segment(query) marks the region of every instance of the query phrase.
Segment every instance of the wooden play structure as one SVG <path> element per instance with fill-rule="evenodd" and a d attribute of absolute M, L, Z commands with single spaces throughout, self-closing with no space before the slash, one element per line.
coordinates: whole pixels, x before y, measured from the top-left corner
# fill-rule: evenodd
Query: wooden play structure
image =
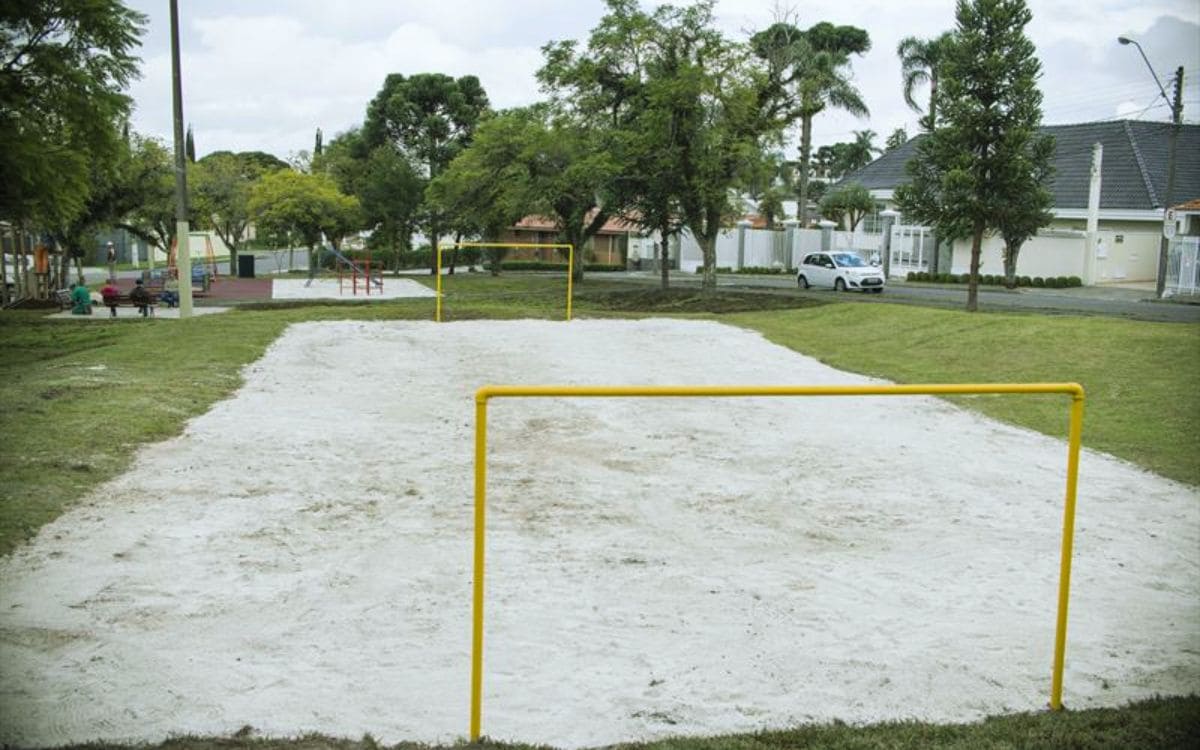
<path fill-rule="evenodd" d="M 193 283 L 197 274 L 195 268 L 200 267 L 204 269 L 203 287 L 207 289 L 211 283 L 219 278 L 219 274 L 211 237 L 207 232 L 191 232 L 189 236 L 189 242 L 192 237 L 203 237 L 205 246 L 203 260 L 193 259 Z M 178 279 L 177 253 L 177 237 L 172 243 L 168 252 L 167 271 L 172 278 Z"/>

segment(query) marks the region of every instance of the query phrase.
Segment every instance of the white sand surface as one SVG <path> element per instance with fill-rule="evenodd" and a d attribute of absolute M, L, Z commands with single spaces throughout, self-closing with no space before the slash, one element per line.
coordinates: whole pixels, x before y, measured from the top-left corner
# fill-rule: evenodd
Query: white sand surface
<path fill-rule="evenodd" d="M 731 732 L 835 719 L 857 722 L 906 718 L 952 721 L 1045 707 L 1049 691 L 1066 448 L 1064 442 L 997 423 L 929 397 L 692 400 L 501 400 L 492 403 L 484 732 L 494 738 L 579 746 L 678 734 Z M 315 323 L 292 326 L 248 372 L 245 387 L 191 423 L 181 437 L 142 449 L 133 468 L 0 564 L 0 744 L 49 745 L 97 740 L 157 741 L 173 733 L 230 733 L 248 724 L 271 736 L 313 731 L 392 742 L 448 740 L 467 733 L 470 629 L 473 390 L 483 383 L 864 383 L 741 329 L 705 322 L 649 321 Z M 1069 708 L 1119 705 L 1131 699 L 1200 690 L 1200 493 L 1102 454 L 1083 454 L 1064 699 Z"/>
<path fill-rule="evenodd" d="M 272 285 L 272 299 L 332 299 L 355 300 L 376 300 L 417 297 L 433 297 L 437 294 L 427 287 L 411 279 L 399 279 L 388 276 L 384 278 L 381 290 L 376 284 L 372 286 L 368 296 L 365 281 L 360 280 L 355 294 L 349 277 L 340 285 L 338 279 L 314 279 L 309 285 L 304 279 L 274 279 Z"/>

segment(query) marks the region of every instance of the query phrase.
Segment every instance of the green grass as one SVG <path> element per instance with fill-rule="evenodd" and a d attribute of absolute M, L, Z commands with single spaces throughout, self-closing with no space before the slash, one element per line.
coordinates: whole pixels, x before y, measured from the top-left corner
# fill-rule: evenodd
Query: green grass
<path fill-rule="evenodd" d="M 834 367 L 906 383 L 935 382 L 1080 382 L 1087 391 L 1083 437 L 1084 446 L 1111 453 L 1169 478 L 1200 485 L 1200 390 L 1193 385 L 1200 370 L 1200 325 L 1144 322 L 1110 318 L 1053 316 L 1030 314 L 979 314 L 905 306 L 839 304 L 814 310 L 730 316 L 729 320 L 763 332 L 771 340 L 820 359 Z M 990 416 L 1051 435 L 1066 437 L 1067 403 L 1064 397 L 980 396 L 956 400 Z"/>
<path fill-rule="evenodd" d="M 932 724 L 912 721 L 882 723 L 858 727 L 840 723 L 809 725 L 795 729 L 704 738 L 682 737 L 649 742 L 626 743 L 610 746 L 610 750 L 790 750 L 809 747 L 825 750 L 887 750 L 936 748 L 948 750 L 1010 750 L 1016 748 L 1071 748 L 1077 750 L 1152 748 L 1163 750 L 1195 748 L 1200 737 L 1200 697 L 1155 698 L 1118 708 L 1005 715 L 970 724 Z M 538 750 L 544 746 L 484 741 L 479 744 L 428 745 L 406 742 L 385 746 L 368 735 L 359 740 L 339 739 L 315 734 L 289 739 L 257 738 L 249 725 L 232 737 L 220 738 L 180 737 L 155 745 L 132 746 L 102 743 L 75 746 L 69 750 L 131 750 L 136 747 L 158 750 L 394 750 L 464 750 L 472 748 L 503 750 Z"/>
<path fill-rule="evenodd" d="M 574 307 L 578 316 L 674 315 L 715 319 L 761 331 L 772 340 L 838 367 L 900 382 L 1077 380 L 1089 391 L 1083 443 L 1182 481 L 1199 485 L 1200 396 L 1193 381 L 1200 368 L 1200 326 L 1041 315 L 977 314 L 903 306 L 843 303 L 815 305 L 792 293 L 722 292 L 712 297 L 687 288 L 663 295 L 641 286 L 594 278 L 578 288 Z M 6 554 L 103 482 L 126 470 L 138 447 L 179 434 L 188 419 L 203 413 L 242 384 L 240 369 L 258 358 L 290 323 L 317 320 L 431 319 L 434 303 L 429 299 L 355 304 L 292 302 L 246 306 L 234 312 L 186 320 L 80 321 L 48 320 L 35 311 L 0 313 L 0 554 Z M 1194 697 L 1149 701 L 1121 709 L 1005 716 L 969 725 L 891 724 L 854 728 L 838 724 L 720 738 L 688 738 L 621 747 L 701 750 L 812 747 L 843 748 L 1194 747 L 1200 735 L 1200 700 Z M 563 317 L 566 282 L 559 275 L 457 275 L 446 280 L 445 319 Z M 1065 434 L 1066 406 L 1061 397 L 978 397 L 961 401 L 991 416 L 1057 436 Z M 286 742 L 241 738 L 175 739 L 159 747 L 180 750 L 214 747 L 374 749 L 375 742 L 310 737 Z"/>

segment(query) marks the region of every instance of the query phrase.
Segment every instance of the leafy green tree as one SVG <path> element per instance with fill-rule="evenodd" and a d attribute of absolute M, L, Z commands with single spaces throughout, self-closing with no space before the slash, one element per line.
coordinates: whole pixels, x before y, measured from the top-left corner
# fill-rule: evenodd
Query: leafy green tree
<path fill-rule="evenodd" d="M 820 211 L 823 216 L 840 224 L 844 223 L 852 233 L 864 217 L 875 211 L 875 202 L 866 188 L 858 183 L 850 183 L 828 193 L 823 198 L 820 204 Z"/>
<path fill-rule="evenodd" d="M 372 148 L 368 146 L 359 129 L 352 129 L 339 135 L 324 148 L 316 168 L 331 175 L 343 192 L 357 197 L 361 205 L 365 226 L 372 230 L 372 244 L 390 247 L 398 264 L 399 251 L 409 249 L 419 207 L 422 200 L 423 183 L 416 171 L 404 156 L 389 142 Z"/>
<path fill-rule="evenodd" d="M 927 114 L 921 121 L 921 126 L 928 131 L 936 126 L 937 116 L 937 93 L 940 70 L 948 46 L 952 38 L 952 32 L 945 32 L 933 39 L 920 39 L 912 36 L 906 37 L 898 44 L 897 53 L 900 59 L 903 84 L 903 94 L 906 102 L 914 111 L 922 112 L 921 106 L 914 97 L 917 87 L 927 84 L 931 87 Z"/>
<path fill-rule="evenodd" d="M 264 174 L 281 169 L 287 169 L 291 166 L 285 161 L 269 153 L 258 151 L 233 152 L 225 150 L 211 152 L 199 161 L 204 161 L 215 158 L 234 157 L 250 166 L 258 169 L 260 173 Z"/>
<path fill-rule="evenodd" d="M 773 81 L 795 101 L 801 128 L 800 165 L 798 184 L 798 217 L 802 226 L 808 223 L 809 184 L 812 152 L 812 120 L 828 108 L 837 108 L 861 117 L 869 113 L 849 75 L 850 55 L 862 55 L 871 48 L 867 31 L 851 26 L 837 26 L 823 21 L 803 31 L 788 23 L 777 23 L 754 36 L 751 43 L 756 54 L 767 62 Z"/>
<path fill-rule="evenodd" d="M 388 74 L 381 89 L 369 105 L 363 133 L 367 145 L 372 148 L 389 143 L 420 169 L 422 178 L 427 181 L 435 179 L 470 142 L 480 119 L 488 109 L 488 98 L 476 76 L 464 76 L 457 79 L 438 73 L 425 73 L 408 77 L 398 74 Z M 430 243 L 437 243 L 444 228 L 442 217 L 427 202 L 422 203 Z"/>
<path fill-rule="evenodd" d="M 212 228 L 230 250 L 230 272 L 235 273 L 239 250 L 251 221 L 249 202 L 253 186 L 264 172 L 257 161 L 226 152 L 211 154 L 203 158 L 189 171 L 189 192 L 190 208 L 200 228 Z"/>
<path fill-rule="evenodd" d="M 1053 138 L 1043 137 L 1034 140 L 1028 152 L 1020 153 L 1019 158 L 1028 162 L 1015 168 L 1025 181 L 1024 187 L 1015 187 L 1009 199 L 1002 207 L 997 227 L 1004 243 L 1003 260 L 1006 286 L 1011 289 L 1016 287 L 1016 273 L 1018 257 L 1023 244 L 1035 235 L 1040 228 L 1049 224 L 1053 217 L 1049 210 L 1053 205 L 1053 196 L 1046 187 L 1053 173 L 1054 143 Z"/>
<path fill-rule="evenodd" d="M 130 110 L 130 99 L 122 92 L 137 73 L 137 60 L 133 55 L 146 21 L 145 16 L 124 6 L 119 0 L 8 0 L 0 5 L 0 191 L 0 217 L 20 225 L 35 219 L 51 226 L 65 224 L 84 209 L 92 183 L 92 169 L 118 157 L 121 144 L 120 129 Z"/>
<path fill-rule="evenodd" d="M 132 135 L 127 158 L 120 163 L 118 182 L 126 197 L 127 209 L 115 224 L 165 252 L 173 245 L 176 231 L 176 209 L 174 159 L 171 150 L 154 138 L 137 135 Z"/>
<path fill-rule="evenodd" d="M 323 135 L 321 129 L 317 127 L 315 138 L 313 153 L 313 158 L 316 159 L 322 156 L 323 150 Z"/>
<path fill-rule="evenodd" d="M 280 170 L 263 176 L 252 188 L 249 205 L 250 214 L 263 232 L 274 237 L 296 236 L 307 247 L 310 255 L 310 269 L 318 267 L 315 250 L 324 235 L 335 247 L 339 247 L 343 237 L 361 225 L 360 207 L 357 199 L 341 192 L 332 177 L 325 173 L 308 174 L 287 170 Z"/>
<path fill-rule="evenodd" d="M 500 223 L 508 227 L 526 215 L 539 215 L 552 219 L 561 238 L 574 247 L 577 254 L 574 269 L 576 281 L 583 279 L 583 265 L 579 253 L 612 215 L 604 197 L 618 169 L 613 157 L 595 131 L 567 117 L 556 117 L 549 106 L 540 105 L 501 113 L 481 123 L 471 146 L 452 163 L 444 178 L 437 178 L 445 186 L 431 187 L 427 193 L 434 201 L 434 208 L 445 208 L 458 217 L 473 209 L 481 215 L 476 221 L 486 237 L 498 231 Z"/>
<path fill-rule="evenodd" d="M 679 25 L 680 10 L 661 6 L 653 14 L 643 11 L 635 0 L 607 0 L 607 12 L 589 36 L 587 50 L 576 52 L 575 42 L 560 42 L 546 47 L 547 62 L 538 75 L 557 102 L 604 135 L 610 154 L 620 165 L 614 180 L 607 187 L 605 203 L 613 213 L 646 232 L 658 232 L 662 288 L 669 288 L 669 244 L 684 229 L 684 220 L 677 196 L 685 189 L 685 177 L 678 167 L 680 151 L 686 147 L 680 123 L 688 109 L 678 100 L 678 76 L 691 54 L 691 48 L 704 40 L 706 31 Z"/>
<path fill-rule="evenodd" d="M 872 162 L 881 150 L 874 145 L 875 131 L 869 130 L 854 131 L 855 140 L 846 144 L 840 156 L 840 174 L 847 174 L 863 167 Z"/>
<path fill-rule="evenodd" d="M 904 145 L 908 140 L 908 136 L 904 127 L 894 129 L 885 142 L 884 153 L 890 152 Z"/>
<path fill-rule="evenodd" d="M 1020 212 L 1021 222 L 1014 219 L 1009 207 L 1016 201 L 1023 201 L 1049 169 L 1054 146 L 1047 136 L 1038 135 L 1042 97 L 1036 83 L 1041 68 L 1033 45 L 1023 31 L 1032 16 L 1023 0 L 959 0 L 956 13 L 957 31 L 945 48 L 936 102 L 940 124 L 918 144 L 916 155 L 906 166 L 912 182 L 896 190 L 901 210 L 920 222 L 932 224 L 943 237 L 969 236 L 972 241 L 967 309 L 975 312 L 982 239 L 986 232 L 1001 230 L 1007 223 L 1026 232 L 1042 217 L 1037 204 L 1049 207 L 1049 193 L 1042 193 Z"/>

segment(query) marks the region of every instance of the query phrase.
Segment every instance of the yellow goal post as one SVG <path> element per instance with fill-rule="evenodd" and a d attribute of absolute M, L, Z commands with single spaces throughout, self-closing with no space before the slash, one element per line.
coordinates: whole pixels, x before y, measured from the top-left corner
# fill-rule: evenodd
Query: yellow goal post
<path fill-rule="evenodd" d="M 475 392 L 476 415 L 474 443 L 474 532 L 471 684 L 469 737 L 471 742 L 479 742 L 481 735 L 482 703 L 486 495 L 487 409 L 490 400 L 501 398 L 628 398 L 834 396 L 970 395 L 983 394 L 1065 394 L 1071 397 L 1068 436 L 1068 454 L 1055 636 L 1049 707 L 1056 711 L 1062 709 L 1062 690 L 1078 469 L 1085 393 L 1078 383 L 993 383 L 989 384 L 940 384 L 825 386 L 647 386 L 485 385 Z"/>
<path fill-rule="evenodd" d="M 458 243 L 438 244 L 436 252 L 436 293 L 435 322 L 441 322 L 442 318 L 442 251 L 446 248 L 470 248 L 547 249 L 568 249 L 568 265 L 566 311 L 566 320 L 570 321 L 572 317 L 573 273 L 575 252 L 573 244 L 537 243 L 494 243 L 466 242 Z"/>

